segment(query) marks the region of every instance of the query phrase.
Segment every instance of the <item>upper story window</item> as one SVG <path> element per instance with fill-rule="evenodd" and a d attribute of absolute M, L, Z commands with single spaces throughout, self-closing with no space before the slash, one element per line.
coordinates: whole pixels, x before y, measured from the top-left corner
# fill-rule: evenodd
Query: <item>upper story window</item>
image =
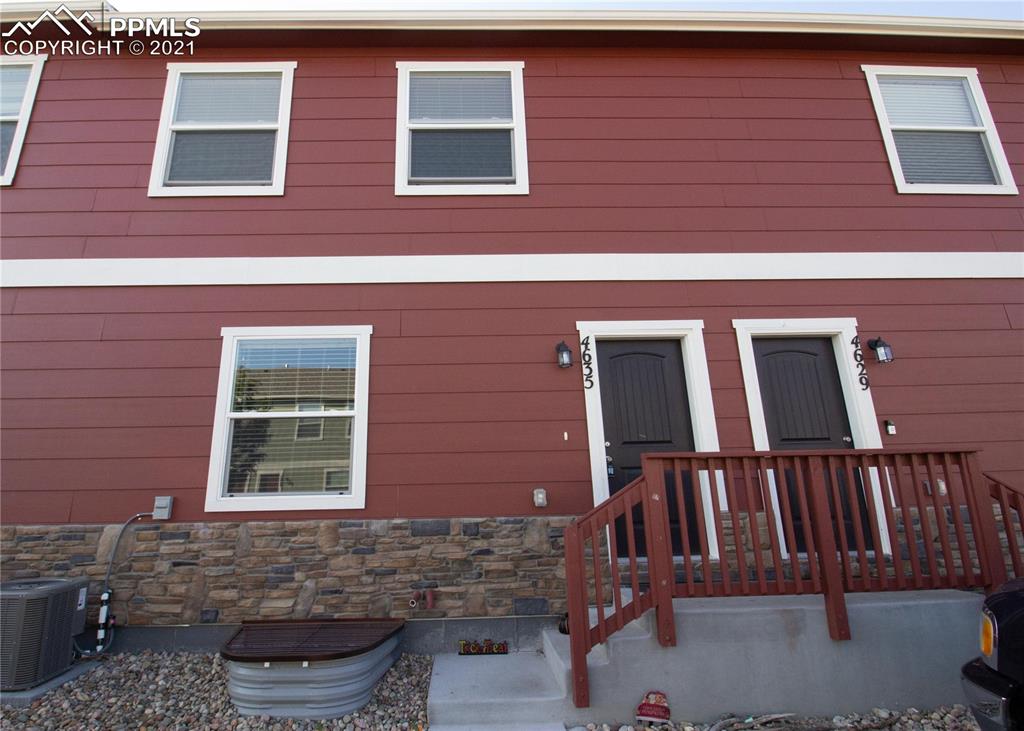
<path fill-rule="evenodd" d="M 953 68 L 885 66 L 863 65 L 898 190 L 902 193 L 1017 194 L 1017 190 L 975 69 Z"/>
<path fill-rule="evenodd" d="M 284 191 L 286 160 L 294 62 L 277 63 L 170 63 L 149 188 L 149 196 L 217 196 L 282 195 Z"/>
<path fill-rule="evenodd" d="M 13 181 L 32 110 L 46 55 L 36 56 L 10 56 L 0 57 L 0 185 L 11 185 Z"/>
<path fill-rule="evenodd" d="M 480 195 L 525 194 L 529 193 L 523 87 L 523 62 L 398 62 L 398 105 L 397 114 L 395 192 L 399 195 Z"/>
<path fill-rule="evenodd" d="M 365 501 L 368 378 L 370 326 L 225 328 L 206 500 L 206 511 L 254 511 L 364 508 Z"/>

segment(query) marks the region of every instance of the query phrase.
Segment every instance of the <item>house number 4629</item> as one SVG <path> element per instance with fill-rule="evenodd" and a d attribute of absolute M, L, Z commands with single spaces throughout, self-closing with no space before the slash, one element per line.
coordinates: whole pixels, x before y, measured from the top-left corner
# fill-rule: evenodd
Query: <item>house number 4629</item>
<path fill-rule="evenodd" d="M 869 378 L 867 374 L 864 362 L 864 355 L 860 345 L 860 340 L 859 336 L 855 336 L 850 343 L 853 345 L 853 356 L 858 372 L 858 381 L 861 385 L 862 390 L 868 390 L 870 386 Z"/>

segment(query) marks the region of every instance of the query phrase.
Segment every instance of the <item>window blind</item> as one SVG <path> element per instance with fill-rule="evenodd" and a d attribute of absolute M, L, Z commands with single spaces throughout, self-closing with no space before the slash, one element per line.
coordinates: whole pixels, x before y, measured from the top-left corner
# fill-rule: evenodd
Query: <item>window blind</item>
<path fill-rule="evenodd" d="M 17 122 L 12 121 L 8 122 L 0 122 L 0 172 L 6 169 L 7 160 L 9 156 L 17 126 Z"/>
<path fill-rule="evenodd" d="M 982 132 L 905 131 L 895 130 L 893 134 L 905 180 L 909 183 L 930 183 L 997 184 Z"/>
<path fill-rule="evenodd" d="M 454 180 L 461 181 L 474 180 L 497 182 L 514 180 L 511 130 L 411 130 L 411 159 L 410 182 Z"/>
<path fill-rule="evenodd" d="M 19 115 L 31 70 L 31 66 L 11 65 L 2 65 L 0 69 L 0 117 L 15 117 Z"/>
<path fill-rule="evenodd" d="M 512 100 L 511 79 L 509 74 L 491 75 L 458 75 L 412 74 L 410 78 L 409 119 L 414 122 L 437 121 L 465 122 L 470 121 L 512 121 Z"/>
<path fill-rule="evenodd" d="M 354 408 L 356 349 L 355 341 L 347 339 L 296 339 L 288 340 L 242 341 L 239 345 L 235 369 L 233 397 L 231 410 L 235 412 L 256 411 L 281 411 L 346 410 Z M 293 423 L 292 434 L 296 431 Z"/>
<path fill-rule="evenodd" d="M 210 183 L 233 183 L 268 184 L 272 183 L 274 154 L 277 132 L 272 130 L 249 130 L 245 131 L 218 131 L 174 132 L 172 136 L 171 156 L 167 177 L 168 184 Z"/>
<path fill-rule="evenodd" d="M 207 74 L 182 74 L 174 119 L 175 123 L 209 123 L 213 124 L 234 123 L 278 123 L 279 117 L 281 74 L 267 74 L 211 73 Z"/>
<path fill-rule="evenodd" d="M 979 126 L 980 122 L 969 89 L 967 80 L 963 78 L 899 76 L 881 76 L 878 81 L 882 94 L 887 115 L 892 125 L 931 126 Z"/>

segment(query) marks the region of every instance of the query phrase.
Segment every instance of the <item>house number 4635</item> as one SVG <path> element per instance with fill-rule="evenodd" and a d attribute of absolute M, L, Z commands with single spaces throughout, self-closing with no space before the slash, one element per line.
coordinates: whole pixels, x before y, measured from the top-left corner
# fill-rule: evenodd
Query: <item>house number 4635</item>
<path fill-rule="evenodd" d="M 858 372 L 858 381 L 861 385 L 862 390 L 868 390 L 870 386 L 869 378 L 867 374 L 864 362 L 864 355 L 860 345 L 860 340 L 859 336 L 855 336 L 850 343 L 853 345 L 853 356 Z"/>
<path fill-rule="evenodd" d="M 591 343 L 591 337 L 587 336 L 581 340 L 581 356 L 584 385 L 584 389 L 592 389 L 594 385 L 594 378 L 593 359 Z"/>

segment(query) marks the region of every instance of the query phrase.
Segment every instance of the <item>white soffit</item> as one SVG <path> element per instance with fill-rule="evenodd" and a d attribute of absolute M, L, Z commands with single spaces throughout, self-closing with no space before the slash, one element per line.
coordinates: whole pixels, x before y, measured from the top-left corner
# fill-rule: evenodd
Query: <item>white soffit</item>
<path fill-rule="evenodd" d="M 413 10 L 369 11 L 320 9 L 275 11 L 111 12 L 96 14 L 96 25 L 105 29 L 112 18 L 200 18 L 202 30 L 348 30 L 371 29 L 395 30 L 622 31 L 807 33 L 1024 39 L 1024 22 L 1006 20 L 823 13 L 733 11 L 571 10 Z M 53 7 L 49 4 L 33 2 L 4 4 L 4 22 L 34 19 L 42 11 Z M 96 8 L 99 2 L 68 2 L 71 8 Z"/>

